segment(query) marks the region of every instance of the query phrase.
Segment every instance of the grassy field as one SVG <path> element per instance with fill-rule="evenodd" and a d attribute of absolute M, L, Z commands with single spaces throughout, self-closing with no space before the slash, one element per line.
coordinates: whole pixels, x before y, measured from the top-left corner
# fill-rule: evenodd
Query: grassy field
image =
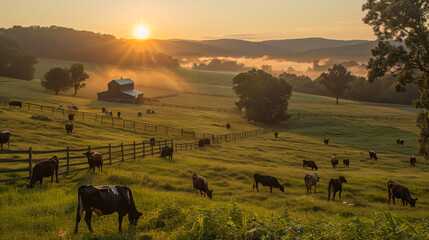
<path fill-rule="evenodd" d="M 60 177 L 59 185 L 45 180 L 43 185 L 30 190 L 25 189 L 26 181 L 0 184 L 0 239 L 198 239 L 405 239 L 426 239 L 429 232 L 429 163 L 418 156 L 416 168 L 409 167 L 408 157 L 417 152 L 417 130 L 413 122 L 331 119 L 302 119 L 288 127 L 280 130 L 280 137 L 276 140 L 271 133 L 196 150 L 176 153 L 173 160 L 150 157 L 105 167 L 102 173 L 83 171 Z M 43 113 L 53 121 L 43 121 L 31 119 L 35 112 L 0 106 L 0 127 L 12 129 L 13 134 L 12 149 L 20 149 L 32 146 L 40 150 L 61 148 L 65 145 L 76 147 L 91 145 L 102 145 L 136 139 L 148 139 L 150 135 L 77 120 L 75 134 L 67 137 L 63 128 L 66 119 Z M 84 222 L 80 222 L 80 232 L 76 237 L 72 235 L 77 205 L 77 187 L 84 184 L 103 185 L 126 185 L 132 189 L 137 208 L 144 213 L 136 228 L 128 228 L 128 220 L 124 220 L 124 234 L 117 234 L 117 214 L 93 218 L 94 235 L 89 233 Z M 138 106 L 133 105 L 99 102 L 91 98 L 51 95 L 36 83 L 4 78 L 0 78 L 0 95 L 53 106 L 74 104 L 89 112 L 100 112 L 101 105 L 123 113 L 123 118 L 135 120 Z M 144 116 L 142 121 L 178 127 L 189 128 L 210 133 L 226 133 L 224 122 L 231 122 L 234 132 L 261 127 L 248 123 L 238 115 L 223 113 L 156 107 L 157 114 Z M 302 94 L 294 94 L 290 107 L 292 111 L 367 114 L 383 116 L 414 116 L 414 110 L 403 106 L 389 105 L 380 106 L 348 101 L 336 106 L 333 99 Z M 408 186 L 412 196 L 418 198 L 416 208 L 403 207 L 399 200 L 396 205 L 387 205 L 386 183 L 389 179 Z M 178 104 L 201 105 L 205 106 L 210 102 L 220 102 L 224 105 L 235 100 L 230 97 L 180 93 L 172 98 Z M 307 195 L 304 185 L 304 175 L 313 171 L 302 168 L 302 159 L 315 160 L 319 167 L 317 174 L 321 177 L 316 194 Z M 270 174 L 277 177 L 285 187 L 284 194 L 275 188 L 271 194 L 268 188 L 260 187 L 259 193 L 252 189 L 252 173 Z M 206 178 L 213 193 L 213 200 L 196 196 L 192 189 L 191 175 L 196 172 Z M 348 180 L 343 186 L 343 199 L 327 202 L 328 181 L 341 175 Z M 332 169 L 329 160 L 334 153 L 339 159 L 350 158 L 351 162 L 350 168 L 344 168 L 341 163 L 337 169 Z M 376 151 L 379 158 L 377 162 L 369 160 L 368 153 L 370 149 Z M 395 146 L 397 137 L 405 140 L 405 147 Z M 331 139 L 330 145 L 324 145 L 322 140 L 325 136 Z"/>

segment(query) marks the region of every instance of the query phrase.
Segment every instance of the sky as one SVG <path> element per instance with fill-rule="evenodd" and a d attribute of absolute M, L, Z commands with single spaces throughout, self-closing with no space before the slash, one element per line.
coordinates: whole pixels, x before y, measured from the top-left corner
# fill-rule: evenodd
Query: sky
<path fill-rule="evenodd" d="M 0 27 L 11 27 L 15 25 L 28 26 L 34 25 L 45 26 L 54 25 L 114 35 L 118 38 L 134 39 L 134 28 L 139 25 L 144 25 L 148 27 L 150 33 L 149 37 L 159 39 L 184 39 L 201 40 L 206 39 L 229 38 L 257 41 L 272 39 L 288 39 L 312 37 L 320 37 L 345 40 L 356 39 L 375 40 L 374 35 L 370 27 L 361 22 L 365 14 L 361 9 L 366 0 L 72 0 L 0 0 Z"/>

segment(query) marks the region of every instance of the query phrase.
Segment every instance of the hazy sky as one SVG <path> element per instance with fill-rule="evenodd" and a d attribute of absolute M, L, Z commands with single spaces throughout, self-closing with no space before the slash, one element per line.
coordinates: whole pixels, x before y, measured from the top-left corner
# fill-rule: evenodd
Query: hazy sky
<path fill-rule="evenodd" d="M 360 9 L 366 0 L 221 0 L 73 0 L 0 0 L 0 27 L 10 27 L 14 25 L 28 26 L 33 25 L 47 26 L 54 25 L 111 34 L 119 38 L 134 38 L 133 29 L 140 24 L 146 25 L 150 30 L 150 38 L 167 39 L 177 38 L 189 39 L 237 38 L 251 40 L 278 39 L 312 37 L 322 37 L 336 39 L 375 39 L 370 27 L 362 23 L 364 12 Z"/>

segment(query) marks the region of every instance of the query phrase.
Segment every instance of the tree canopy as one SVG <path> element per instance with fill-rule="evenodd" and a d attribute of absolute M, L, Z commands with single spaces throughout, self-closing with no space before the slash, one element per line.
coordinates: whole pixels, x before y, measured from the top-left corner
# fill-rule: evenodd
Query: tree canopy
<path fill-rule="evenodd" d="M 23 49 L 20 43 L 15 39 L 11 37 L 7 36 L 0 32 L 0 76 L 3 76 L 15 78 L 29 80 L 33 79 L 34 72 L 35 70 L 33 66 L 37 61 L 30 53 Z"/>
<path fill-rule="evenodd" d="M 335 64 L 333 67 L 328 69 L 328 73 L 322 73 L 319 78 L 320 78 L 320 83 L 326 87 L 332 92 L 333 92 L 336 98 L 336 104 L 338 104 L 338 100 L 345 90 L 350 89 L 349 83 L 353 80 L 353 77 L 350 71 L 346 71 L 348 70 L 343 66 L 339 64 Z"/>
<path fill-rule="evenodd" d="M 363 11 L 367 11 L 366 15 L 363 20 L 367 24 L 372 26 L 374 32 L 378 39 L 378 45 L 371 51 L 373 56 L 368 63 L 368 77 L 369 81 L 373 81 L 383 76 L 391 74 L 397 78 L 397 91 L 404 91 L 406 84 L 414 84 L 418 89 L 420 94 L 419 98 L 414 100 L 415 107 L 421 109 L 417 119 L 417 124 L 420 130 L 419 143 L 419 152 L 429 159 L 429 120 L 428 116 L 429 106 L 429 31 L 428 27 L 429 7 L 429 2 L 426 0 L 369 0 L 362 7 Z"/>
<path fill-rule="evenodd" d="M 57 67 L 49 70 L 45 75 L 45 79 L 41 83 L 46 89 L 54 91 L 56 95 L 59 95 L 60 90 L 61 91 L 65 91 L 73 87 L 73 83 L 70 79 L 69 72 L 68 70 L 64 68 Z"/>
<path fill-rule="evenodd" d="M 251 121 L 274 124 L 284 121 L 288 118 L 287 112 L 288 106 L 288 100 L 290 99 L 292 88 L 284 79 L 277 78 L 261 70 L 252 69 L 247 72 L 239 74 L 233 78 L 233 89 L 239 97 L 239 101 L 235 103 L 239 109 L 245 109 L 245 115 L 247 120 Z"/>
<path fill-rule="evenodd" d="M 84 71 L 84 67 L 83 64 L 77 63 L 73 63 L 69 70 L 70 74 L 70 79 L 73 83 L 74 93 L 74 95 L 77 95 L 77 91 L 82 88 L 86 86 L 86 83 L 84 83 L 89 77 L 89 75 Z"/>

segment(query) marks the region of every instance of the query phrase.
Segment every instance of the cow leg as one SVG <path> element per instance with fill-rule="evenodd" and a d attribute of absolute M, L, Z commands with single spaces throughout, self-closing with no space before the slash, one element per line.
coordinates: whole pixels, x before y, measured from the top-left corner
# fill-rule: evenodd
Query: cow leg
<path fill-rule="evenodd" d="M 334 190 L 333 197 L 333 201 L 335 201 L 335 197 L 336 193 Z"/>
<path fill-rule="evenodd" d="M 78 225 L 81 219 L 81 215 L 80 210 L 81 210 L 80 208 L 80 204 L 78 204 L 77 212 L 76 217 L 76 223 L 75 227 L 74 234 L 77 234 L 78 232 Z"/>
<path fill-rule="evenodd" d="M 392 198 L 393 204 L 395 204 L 395 197 L 393 195 Z"/>
<path fill-rule="evenodd" d="M 339 195 L 339 199 L 341 199 L 342 188 L 341 190 L 340 188 Z"/>
<path fill-rule="evenodd" d="M 87 210 L 85 216 L 85 220 L 87 224 L 88 228 L 90 232 L 93 232 L 93 230 L 91 226 L 92 212 L 92 210 Z"/>
<path fill-rule="evenodd" d="M 259 191 L 258 186 L 258 182 L 256 182 L 256 187 L 258 193 Z"/>
<path fill-rule="evenodd" d="M 39 182 L 40 184 L 41 185 L 42 185 L 43 177 L 41 177 Z"/>
<path fill-rule="evenodd" d="M 405 206 L 405 202 L 406 203 L 403 198 L 402 200 L 401 198 L 403 205 L 404 206 Z M 407 203 L 407 205 L 408 205 L 408 204 Z"/>
<path fill-rule="evenodd" d="M 122 232 L 122 225 L 121 227 L 123 219 L 123 216 L 120 212 L 119 214 L 118 220 L 119 222 L 119 226 L 118 231 L 121 232 Z"/>
<path fill-rule="evenodd" d="M 328 189 L 328 201 L 329 203 L 331 193 Z"/>

